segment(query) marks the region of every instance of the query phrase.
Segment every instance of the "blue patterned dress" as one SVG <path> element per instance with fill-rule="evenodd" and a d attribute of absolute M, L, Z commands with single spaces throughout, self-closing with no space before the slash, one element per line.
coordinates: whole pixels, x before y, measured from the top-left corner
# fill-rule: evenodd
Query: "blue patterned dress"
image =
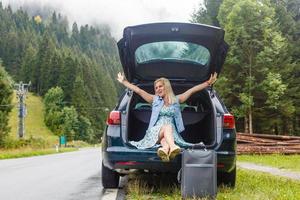
<path fill-rule="evenodd" d="M 138 148 L 139 149 L 145 149 L 149 148 L 158 147 L 161 145 L 157 144 L 159 137 L 160 130 L 163 125 L 170 124 L 172 125 L 173 134 L 175 143 L 180 146 L 188 146 L 193 144 L 191 143 L 185 142 L 178 132 L 177 131 L 174 120 L 175 110 L 173 109 L 169 106 L 163 106 L 160 111 L 158 119 L 154 126 L 147 130 L 145 135 L 143 139 L 139 141 L 130 141 L 130 144 Z"/>

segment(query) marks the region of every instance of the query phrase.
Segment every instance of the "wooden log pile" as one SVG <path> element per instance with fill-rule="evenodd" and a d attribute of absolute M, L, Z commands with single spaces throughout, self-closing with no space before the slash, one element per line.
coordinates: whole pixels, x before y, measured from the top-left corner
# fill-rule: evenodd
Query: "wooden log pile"
<path fill-rule="evenodd" d="M 253 134 L 237 133 L 237 153 L 240 154 L 271 154 L 275 153 L 286 154 L 300 154 L 300 137 L 294 136 L 281 136 L 275 135 L 257 134 Z"/>

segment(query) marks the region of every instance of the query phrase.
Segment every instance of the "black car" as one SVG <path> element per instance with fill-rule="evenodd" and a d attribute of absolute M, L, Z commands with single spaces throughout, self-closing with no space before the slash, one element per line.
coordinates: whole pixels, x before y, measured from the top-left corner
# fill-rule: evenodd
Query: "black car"
<path fill-rule="evenodd" d="M 120 58 L 126 78 L 132 83 L 154 95 L 153 81 L 158 78 L 163 77 L 170 79 L 175 95 L 179 94 L 196 85 L 209 79 L 210 75 L 215 72 L 219 74 L 227 53 L 228 47 L 224 40 L 224 31 L 220 28 L 201 24 L 181 23 L 155 23 L 126 27 L 124 30 L 123 37 L 118 43 Z M 162 162 L 157 155 L 157 148 L 147 149 L 138 149 L 130 145 L 128 141 L 137 141 L 143 138 L 149 123 L 151 112 L 151 105 L 147 103 L 138 95 L 126 89 L 120 98 L 114 110 L 110 112 L 107 121 L 107 126 L 103 137 L 102 152 L 102 182 L 104 188 L 113 188 L 118 187 L 120 176 L 136 171 L 144 171 L 150 173 L 162 173 L 166 172 L 177 173 L 181 166 L 181 155 L 169 162 Z M 180 105 L 185 129 L 181 134 L 184 140 L 195 144 L 203 142 L 207 149 L 214 149 L 217 153 L 218 182 L 234 187 L 236 179 L 236 136 L 234 116 L 230 114 L 216 92 L 211 86 L 191 96 L 185 103 Z"/>

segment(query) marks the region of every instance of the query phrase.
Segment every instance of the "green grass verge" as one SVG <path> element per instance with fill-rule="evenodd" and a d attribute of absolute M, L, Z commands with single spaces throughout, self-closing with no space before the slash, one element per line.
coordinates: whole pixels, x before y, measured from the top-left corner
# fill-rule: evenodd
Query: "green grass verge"
<path fill-rule="evenodd" d="M 237 170 L 237 180 L 236 187 L 233 189 L 223 186 L 218 186 L 218 191 L 217 200 L 262 200 L 260 199 L 269 200 L 298 200 L 300 196 L 300 182 L 274 176 L 259 172 L 240 169 Z M 180 187 L 175 181 L 166 182 L 166 177 L 162 176 L 144 175 L 135 175 L 129 177 L 129 182 L 126 187 L 126 199 L 135 200 L 181 200 Z"/>
<path fill-rule="evenodd" d="M 300 155 L 285 155 L 277 154 L 273 154 L 271 155 L 239 155 L 238 157 L 238 161 L 244 162 L 248 162 L 265 165 L 271 166 L 282 169 L 287 169 L 293 171 L 300 171 Z"/>
<path fill-rule="evenodd" d="M 26 149 L 22 149 L 4 150 L 0 150 L 0 159 L 5 159 L 16 158 L 27 157 L 43 155 L 59 153 L 67 152 L 76 151 L 79 149 L 77 148 L 59 148 L 59 150 L 57 153 L 56 149 L 52 148 L 44 149 L 38 149 L 24 148 Z"/>
<path fill-rule="evenodd" d="M 77 141 L 67 142 L 68 148 L 60 148 L 58 152 L 53 147 L 59 143 L 59 137 L 53 134 L 47 127 L 44 122 L 44 105 L 42 101 L 42 98 L 31 93 L 28 93 L 26 98 L 27 114 L 25 118 L 25 136 L 23 139 L 19 139 L 17 134 L 18 122 L 18 101 L 16 97 L 16 93 L 14 93 L 13 104 L 15 104 L 14 108 L 10 114 L 9 125 L 11 129 L 9 135 L 5 138 L 3 147 L 0 150 L 0 159 L 4 159 L 26 157 L 41 155 L 51 154 L 65 152 L 74 151 L 81 147 L 88 147 L 92 146 L 82 141 Z"/>

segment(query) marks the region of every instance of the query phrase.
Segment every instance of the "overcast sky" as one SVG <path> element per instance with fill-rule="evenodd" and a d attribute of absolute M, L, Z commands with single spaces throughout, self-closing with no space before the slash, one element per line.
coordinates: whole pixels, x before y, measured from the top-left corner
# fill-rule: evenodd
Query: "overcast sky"
<path fill-rule="evenodd" d="M 49 5 L 53 7 L 58 8 L 61 13 L 68 16 L 69 22 L 72 24 L 75 20 L 79 25 L 85 24 L 106 23 L 110 25 L 113 36 L 117 39 L 121 37 L 124 26 L 155 22 L 173 21 L 180 22 L 187 22 L 191 19 L 191 15 L 195 9 L 199 8 L 199 5 L 202 0 L 1 0 L 5 7 L 9 4 L 14 8 L 24 5 L 24 3 L 32 3 L 43 7 Z"/>

